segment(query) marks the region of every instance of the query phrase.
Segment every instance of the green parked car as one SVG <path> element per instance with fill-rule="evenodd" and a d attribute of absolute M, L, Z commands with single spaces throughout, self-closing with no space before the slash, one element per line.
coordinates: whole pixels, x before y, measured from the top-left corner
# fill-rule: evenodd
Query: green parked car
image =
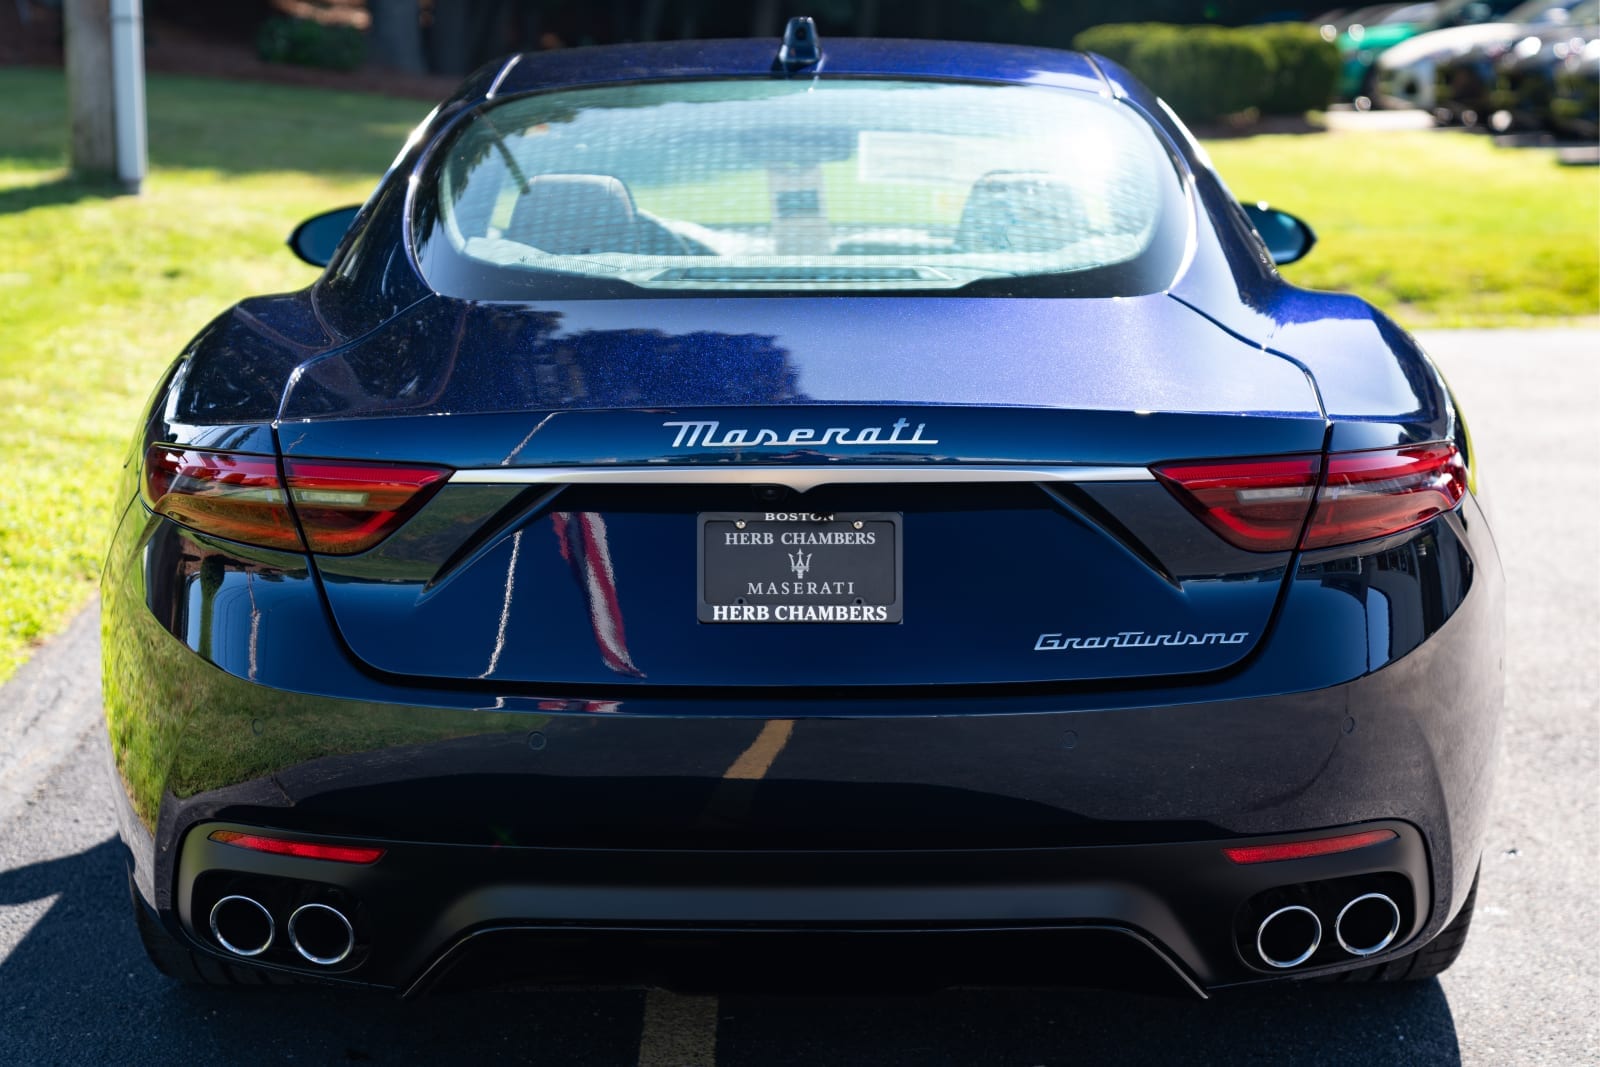
<path fill-rule="evenodd" d="M 1323 28 L 1325 38 L 1332 28 L 1342 60 L 1338 92 L 1339 99 L 1355 102 L 1362 110 L 1371 105 L 1376 60 L 1385 50 L 1427 29 L 1438 14 L 1440 5 L 1434 3 L 1381 4 L 1358 10 Z"/>
<path fill-rule="evenodd" d="M 1499 19 L 1518 4 L 1519 0 L 1444 0 L 1440 3 L 1418 3 L 1367 8 L 1344 17 L 1344 25 L 1336 25 L 1336 41 L 1343 60 L 1339 85 L 1339 98 L 1353 101 L 1359 110 L 1371 107 L 1376 99 L 1376 64 L 1379 56 L 1394 46 L 1421 34 L 1443 29 L 1486 23 Z"/>

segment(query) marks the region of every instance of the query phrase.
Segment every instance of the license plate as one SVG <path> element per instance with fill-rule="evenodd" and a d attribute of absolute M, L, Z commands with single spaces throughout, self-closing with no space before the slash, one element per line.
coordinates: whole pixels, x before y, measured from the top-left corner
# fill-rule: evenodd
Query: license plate
<path fill-rule="evenodd" d="M 699 515 L 699 621 L 706 623 L 897 623 L 901 621 L 901 516 L 897 513 L 839 513 L 775 512 L 767 513 L 708 513 Z"/>

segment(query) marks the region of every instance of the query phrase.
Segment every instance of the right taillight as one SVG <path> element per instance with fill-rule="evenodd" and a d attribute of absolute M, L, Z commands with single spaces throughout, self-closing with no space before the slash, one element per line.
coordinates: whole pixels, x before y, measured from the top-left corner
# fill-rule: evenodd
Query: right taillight
<path fill-rule="evenodd" d="M 1404 531 L 1455 507 L 1467 490 L 1467 471 L 1455 446 L 1439 443 L 1408 447 L 1330 454 L 1322 476 L 1316 457 L 1302 456 L 1185 462 L 1161 465 L 1152 470 L 1173 494 L 1225 541 L 1249 551 L 1284 551 L 1299 547 L 1309 549 L 1354 543 Z"/>
<path fill-rule="evenodd" d="M 1263 552 L 1292 550 L 1298 543 L 1315 496 L 1320 473 L 1319 457 L 1311 455 L 1176 463 L 1154 468 L 1154 472 L 1182 503 L 1223 539 L 1245 550 Z"/>
<path fill-rule="evenodd" d="M 1316 505 L 1301 546 L 1308 549 L 1353 543 L 1403 531 L 1454 508 L 1466 492 L 1467 471 L 1455 445 L 1440 443 L 1403 448 L 1332 454 L 1328 457 L 1326 482 L 1318 492 Z"/>

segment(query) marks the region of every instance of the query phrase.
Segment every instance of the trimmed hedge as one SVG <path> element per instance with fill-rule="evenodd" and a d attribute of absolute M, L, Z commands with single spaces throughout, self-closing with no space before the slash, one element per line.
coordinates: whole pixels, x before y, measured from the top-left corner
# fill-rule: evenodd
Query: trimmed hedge
<path fill-rule="evenodd" d="M 1325 110 L 1334 97 L 1341 69 L 1341 59 L 1336 45 L 1322 38 L 1318 27 L 1302 23 L 1280 23 L 1251 28 L 1267 45 L 1276 60 L 1271 92 L 1260 108 L 1267 114 L 1298 115 L 1310 110 Z"/>
<path fill-rule="evenodd" d="M 1322 38 L 1317 28 L 1302 24 L 1277 24 L 1237 28 L 1146 23 L 1098 25 L 1075 36 L 1073 47 L 1101 55 L 1123 66 L 1189 121 L 1206 122 L 1253 109 L 1270 114 L 1296 114 L 1327 107 L 1333 97 L 1340 61 L 1336 46 Z"/>
<path fill-rule="evenodd" d="M 1222 28 L 1200 27 L 1185 32 L 1155 34 L 1140 42 L 1132 52 L 1130 69 L 1179 114 L 1197 121 L 1209 121 L 1260 106 L 1271 91 L 1275 62 L 1266 44 L 1257 38 Z"/>
<path fill-rule="evenodd" d="M 273 17 L 264 22 L 257 36 L 257 50 L 261 58 L 268 62 L 344 71 L 356 70 L 364 62 L 366 45 L 362 33 L 353 27 L 321 24 L 310 20 L 288 17 Z"/>
<path fill-rule="evenodd" d="M 1076 49 L 1101 55 L 1124 67 L 1131 68 L 1133 53 L 1140 43 L 1155 36 L 1181 32 L 1185 27 L 1164 23 L 1112 23 L 1092 27 L 1073 37 L 1072 46 Z"/>

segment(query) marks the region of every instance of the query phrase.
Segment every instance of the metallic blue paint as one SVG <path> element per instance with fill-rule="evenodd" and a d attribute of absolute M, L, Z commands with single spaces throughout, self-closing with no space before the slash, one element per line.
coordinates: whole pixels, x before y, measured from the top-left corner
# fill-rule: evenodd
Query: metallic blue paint
<path fill-rule="evenodd" d="M 355 669 L 328 625 L 302 560 L 205 542 L 136 509 L 118 539 L 147 562 L 107 579 L 108 698 L 114 705 L 157 697 L 170 724 L 168 792 L 150 829 L 130 809 L 122 818 L 147 897 L 187 923 L 192 910 L 157 859 L 178 853 L 189 828 L 222 819 L 291 832 L 494 847 L 583 845 L 637 852 L 637 861 L 679 848 L 746 851 L 1066 848 L 1224 838 L 1396 818 L 1420 828 L 1431 848 L 1427 917 L 1416 941 L 1435 934 L 1463 900 L 1481 844 L 1498 727 L 1500 663 L 1479 654 L 1500 641 L 1501 589 L 1494 569 L 1480 582 L 1461 537 L 1482 521 L 1475 507 L 1357 556 L 1302 563 L 1267 645 L 1239 672 L 1176 684 L 909 694 L 888 698 L 806 690 L 633 696 L 620 686 L 484 693 L 369 677 Z M 315 757 L 259 767 L 260 778 L 215 778 L 218 748 L 272 753 L 304 731 L 308 713 L 320 723 Z M 768 775 L 727 796 L 722 774 L 771 722 L 795 722 L 791 743 Z M 1179 959 L 1208 985 L 1251 979 L 1235 959 L 1179 945 Z M 273 598 L 248 652 L 233 640 L 234 623 L 264 591 Z M 143 584 L 170 575 L 188 596 Z M 403 985 L 414 972 L 401 969 L 371 978 Z M 1454 557 L 1460 564 L 1435 575 L 1426 561 Z M 183 606 L 158 622 L 148 604 Z M 175 572 L 148 565 L 159 557 L 182 561 Z M 545 740 L 530 750 L 528 730 Z"/>
<path fill-rule="evenodd" d="M 1380 960 L 1425 945 L 1462 907 L 1483 842 L 1502 688 L 1501 568 L 1477 499 L 1392 538 L 1309 554 L 1251 555 L 1219 542 L 1154 481 L 930 490 L 821 487 L 778 506 L 877 510 L 886 492 L 906 518 L 906 623 L 887 627 L 703 627 L 693 622 L 691 535 L 697 511 L 765 507 L 746 489 L 638 491 L 451 484 L 379 548 L 340 560 L 256 549 L 202 535 L 155 516 L 135 496 L 144 444 L 499 468 L 605 464 L 1150 464 L 1180 458 L 1309 453 L 1452 439 L 1475 466 L 1465 426 L 1439 373 L 1405 333 L 1359 298 L 1298 290 L 1279 277 L 1231 196 L 1185 131 L 1114 63 L 1036 48 L 828 40 L 820 75 L 966 78 L 1108 94 L 1144 115 L 1168 143 L 1190 193 L 1192 252 L 1166 293 L 1121 300 L 928 297 L 690 298 L 479 304 L 432 295 L 416 271 L 407 240 L 408 184 L 433 143 L 486 98 L 577 84 L 707 76 L 769 77 L 774 47 L 762 42 L 683 43 L 530 55 L 479 71 L 427 121 L 364 207 L 326 274 L 306 292 L 245 300 L 198 334 L 156 392 L 126 464 L 102 590 L 107 714 L 135 883 L 168 932 L 194 951 L 223 958 L 204 932 L 205 899 L 228 873 L 198 832 L 215 823 L 442 848 L 523 893 L 486 902 L 481 885 L 439 885 L 473 902 L 454 927 L 434 914 L 374 919 L 399 946 L 346 978 L 403 989 L 468 926 L 550 917 L 525 902 L 594 876 L 590 849 L 618 850 L 608 913 L 701 924 L 740 912 L 740 863 L 801 864 L 841 899 L 900 870 L 899 898 L 927 924 L 1005 919 L 1016 886 L 1059 878 L 1057 904 L 1027 903 L 1028 919 L 1153 930 L 1157 949 L 1195 989 L 1264 979 L 1223 933 L 1260 881 L 1199 874 L 1185 847 L 1376 822 L 1400 827 L 1408 851 L 1265 872 L 1284 882 L 1389 871 L 1417 895 L 1406 936 Z M 727 426 L 886 426 L 901 418 L 928 424 L 927 445 L 716 452 L 674 449 L 667 420 L 719 420 Z M 603 522 L 635 673 L 606 664 L 591 597 L 575 582 L 552 526 L 559 512 Z M 1037 633 L 1240 627 L 1248 645 L 1169 650 L 1139 666 L 1076 652 L 1032 652 Z M 665 863 L 726 882 L 718 894 L 667 892 L 637 875 Z M 742 754 L 773 729 L 786 738 L 759 778 L 734 776 Z M 1114 888 L 1094 879 L 1105 845 L 1139 859 Z M 798 920 L 817 899 L 799 890 L 761 914 Z M 994 896 L 972 888 L 975 869 L 1014 872 Z M 258 868 L 239 859 L 232 873 L 312 878 L 305 867 Z M 393 893 L 380 878 L 341 891 Z M 1319 956 L 1317 973 L 1359 965 Z"/>
<path fill-rule="evenodd" d="M 1182 411 L 1303 416 L 1320 420 L 1316 391 L 1296 363 L 1231 337 L 1177 301 L 1158 295 L 1114 300 L 862 297 L 649 299 L 475 306 L 438 297 L 425 300 L 359 341 L 305 362 L 282 407 L 283 433 L 297 433 L 299 421 L 369 415 L 791 404 L 950 405 L 1128 411 Z"/>

